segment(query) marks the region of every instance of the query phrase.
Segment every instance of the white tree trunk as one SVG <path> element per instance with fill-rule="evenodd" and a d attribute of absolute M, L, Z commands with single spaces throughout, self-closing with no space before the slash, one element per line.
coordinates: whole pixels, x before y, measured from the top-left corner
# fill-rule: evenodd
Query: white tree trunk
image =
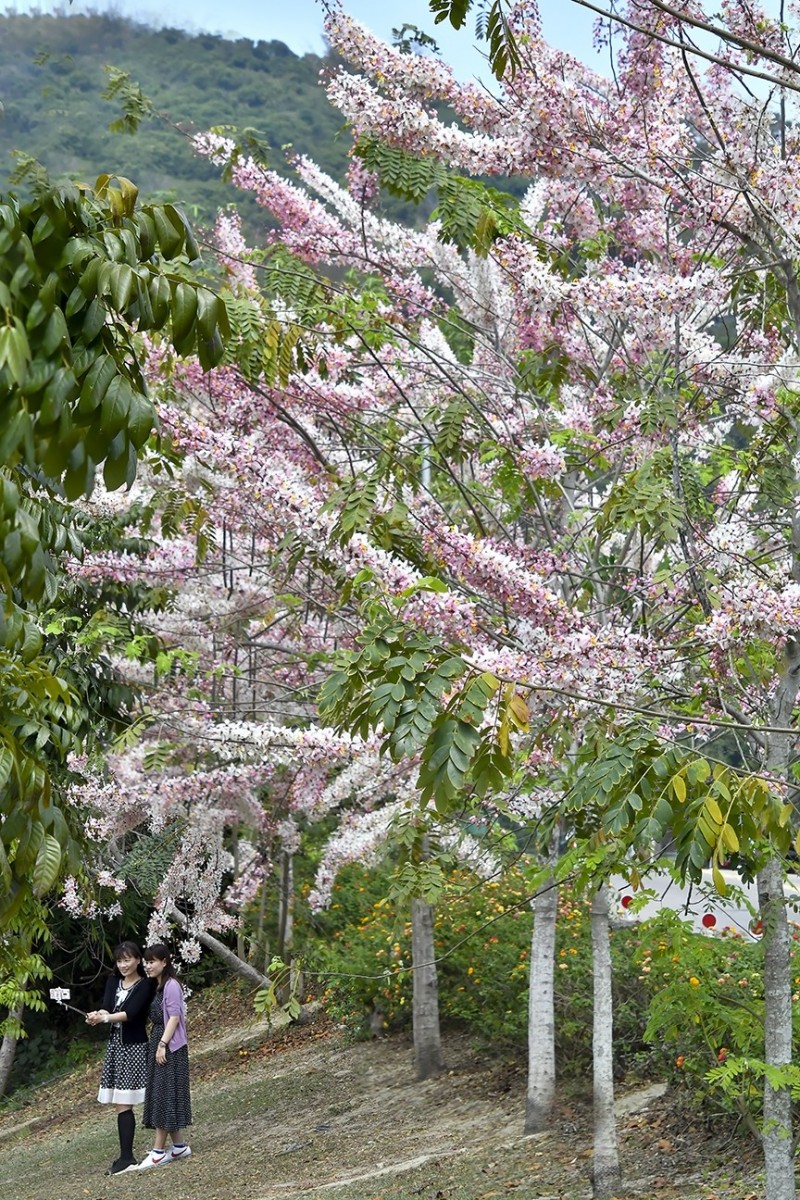
<path fill-rule="evenodd" d="M 593 1093 L 594 1149 L 592 1174 L 593 1196 L 596 1200 L 605 1200 L 617 1192 L 621 1179 L 614 1110 L 612 973 L 609 936 L 609 904 L 607 887 L 603 883 L 594 896 L 591 911 L 592 960 L 593 966 Z"/>
<path fill-rule="evenodd" d="M 554 1001 L 554 968 L 558 890 L 554 881 L 547 881 L 533 899 L 534 916 L 530 957 L 528 1031 L 528 1073 L 525 1124 L 525 1133 L 539 1132 L 547 1128 L 551 1118 L 555 1092 Z"/>
<path fill-rule="evenodd" d="M 18 1040 L 16 1036 L 6 1034 L 3 1038 L 0 1047 L 0 1097 L 6 1094 L 15 1057 Z M 9 1011 L 9 1018 L 17 1022 L 21 1022 L 24 1006 L 20 1004 L 15 1008 Z"/>
<path fill-rule="evenodd" d="M 280 884 L 278 922 L 278 954 L 287 963 L 291 958 L 293 939 L 294 874 L 293 869 L 293 855 L 289 852 L 282 850 L 280 868 Z"/>
<path fill-rule="evenodd" d="M 413 1027 L 413 1036 L 417 1079 L 423 1080 L 439 1074 L 443 1068 L 438 1001 L 438 977 L 435 959 L 434 930 L 434 908 L 421 899 L 415 898 L 412 902 Z"/>
<path fill-rule="evenodd" d="M 765 1046 L 764 1057 L 768 1066 L 785 1066 L 792 1061 L 792 1019 L 790 942 L 781 865 L 779 859 L 773 857 L 758 876 L 759 907 L 764 931 Z M 762 1139 L 766 1173 L 766 1200 L 794 1200 L 796 1196 L 792 1134 L 791 1098 L 788 1088 L 775 1089 L 766 1081 L 764 1097 L 764 1121 Z"/>
<path fill-rule="evenodd" d="M 757 877 L 760 913 L 763 926 L 765 1011 L 764 1022 L 764 1060 L 768 1066 L 784 1067 L 792 1062 L 792 1002 L 791 949 L 781 863 L 774 854 Z M 788 1088 L 774 1088 L 765 1080 L 762 1141 L 765 1163 L 765 1200 L 796 1200 L 792 1128 L 791 1097 Z M 790 733 L 800 680 L 800 642 L 796 636 L 788 636 L 784 650 L 784 668 L 771 700 L 770 713 L 773 729 L 765 738 L 765 768 L 770 773 L 790 781 L 790 767 L 794 750 L 794 736 Z M 800 582 L 800 514 L 793 515 L 793 578 Z"/>
<path fill-rule="evenodd" d="M 294 885 L 294 861 L 292 852 L 283 851 L 281 857 L 279 911 L 278 918 L 278 954 L 287 968 L 286 974 L 279 992 L 281 1001 L 285 1004 L 294 993 L 296 980 L 293 958 Z"/>
<path fill-rule="evenodd" d="M 227 965 L 230 970 L 255 987 L 260 988 L 269 987 L 271 983 L 269 978 L 246 961 L 241 959 L 237 954 L 207 932 L 201 932 L 196 935 L 199 942 Z M 169 910 L 169 915 L 180 925 L 185 928 L 189 925 L 186 916 L 173 905 Z"/>

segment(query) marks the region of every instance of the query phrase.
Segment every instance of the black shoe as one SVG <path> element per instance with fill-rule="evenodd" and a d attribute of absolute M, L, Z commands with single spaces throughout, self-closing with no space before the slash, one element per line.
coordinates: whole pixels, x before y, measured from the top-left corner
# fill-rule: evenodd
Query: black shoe
<path fill-rule="evenodd" d="M 107 1176 L 124 1172 L 138 1167 L 137 1160 L 133 1158 L 129 1159 L 118 1158 L 114 1161 L 109 1169 L 103 1173 Z"/>

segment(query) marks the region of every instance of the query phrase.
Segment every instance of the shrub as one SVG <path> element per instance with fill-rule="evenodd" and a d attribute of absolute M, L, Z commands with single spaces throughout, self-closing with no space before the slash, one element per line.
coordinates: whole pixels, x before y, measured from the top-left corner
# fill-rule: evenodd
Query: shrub
<path fill-rule="evenodd" d="M 441 1021 L 457 1023 L 481 1039 L 524 1047 L 527 1040 L 528 971 L 532 918 L 525 872 L 518 870 L 497 881 L 483 882 L 465 872 L 456 874 L 436 910 L 435 944 L 438 962 L 439 1002 Z M 339 877 L 330 910 L 325 916 L 326 936 L 309 948 L 309 968 L 324 975 L 323 1002 L 331 1017 L 359 1037 L 369 1032 L 371 1015 L 378 1011 L 386 1028 L 401 1028 L 411 1024 L 412 987 L 410 922 L 382 899 L 388 889 L 386 878 L 351 867 Z M 566 894 L 561 903 L 558 920 L 555 995 L 557 1064 L 563 1075 L 584 1075 L 591 1062 L 592 1010 L 591 942 L 587 905 Z M 615 971 L 615 1045 L 618 1070 L 625 1070 L 644 1047 L 642 1035 L 646 1019 L 646 993 L 631 963 L 637 933 L 627 930 L 612 933 L 612 959 Z"/>
<path fill-rule="evenodd" d="M 664 909 L 658 917 L 641 925 L 635 961 L 640 980 L 648 990 L 649 1006 L 646 1036 L 651 1045 L 651 1061 L 695 1103 L 709 1105 L 743 1117 L 753 1132 L 757 1132 L 763 1088 L 763 1022 L 764 1014 L 763 947 L 730 929 L 712 937 L 698 934 L 673 912 Z M 792 932 L 794 995 L 793 1053 L 796 1059 L 800 1046 L 800 933 L 796 927 Z M 787 1069 L 787 1083 L 797 1090 L 797 1068 Z"/>

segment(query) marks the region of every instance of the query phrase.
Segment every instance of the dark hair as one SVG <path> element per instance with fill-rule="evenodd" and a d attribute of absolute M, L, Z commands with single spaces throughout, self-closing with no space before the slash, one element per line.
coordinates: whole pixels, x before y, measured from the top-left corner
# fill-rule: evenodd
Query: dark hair
<path fill-rule="evenodd" d="M 164 984 L 170 979 L 177 979 L 177 973 L 173 965 L 171 954 L 167 946 L 163 943 L 158 942 L 146 947 L 143 953 L 143 959 L 148 962 L 155 960 L 164 961 L 166 964 L 158 982 L 158 989 L 163 989 Z"/>
<path fill-rule="evenodd" d="M 137 970 L 138 974 L 143 977 L 145 973 L 142 965 L 143 959 L 143 952 L 137 943 L 128 940 L 120 943 L 115 949 L 113 953 L 115 966 L 114 972 L 118 977 L 120 973 L 116 965 L 119 959 L 126 956 L 138 959 Z"/>

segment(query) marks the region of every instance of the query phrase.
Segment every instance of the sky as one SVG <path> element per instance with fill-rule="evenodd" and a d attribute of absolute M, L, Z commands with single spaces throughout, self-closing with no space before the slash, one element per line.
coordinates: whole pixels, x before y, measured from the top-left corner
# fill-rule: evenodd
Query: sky
<path fill-rule="evenodd" d="M 213 0 L 169 0 L 169 4 L 160 6 L 153 0 L 75 0 L 71 6 L 64 0 L 0 0 L 0 10 L 49 13 L 54 12 L 107 11 L 157 26 L 168 24 L 195 32 L 210 32 L 232 37 L 244 36 L 254 40 L 281 40 L 297 53 L 322 53 L 322 12 L 317 0 Z M 491 78 L 484 58 L 476 48 L 471 17 L 463 30 L 456 32 L 446 23 L 435 26 L 426 0 L 345 0 L 344 9 L 389 42 L 392 30 L 406 23 L 416 25 L 437 39 L 444 60 L 452 64 L 459 79 Z M 562 0 L 540 0 L 544 32 L 549 42 L 595 65 L 600 63 L 592 48 L 592 15 L 586 10 Z"/>

